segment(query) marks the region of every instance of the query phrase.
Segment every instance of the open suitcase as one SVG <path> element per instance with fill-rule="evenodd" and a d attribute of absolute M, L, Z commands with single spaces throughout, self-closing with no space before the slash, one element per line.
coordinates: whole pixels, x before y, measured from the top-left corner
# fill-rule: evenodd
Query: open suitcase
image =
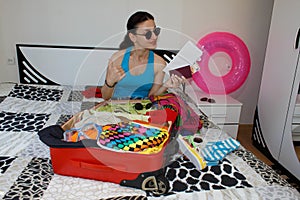
<path fill-rule="evenodd" d="M 63 138 L 64 128 L 58 125 L 53 125 L 43 129 L 38 133 L 41 141 L 49 146 L 52 165 L 55 174 L 91 179 L 116 183 L 122 185 L 141 189 L 146 191 L 150 191 L 154 194 L 163 194 L 168 192 L 169 188 L 168 180 L 165 178 L 164 173 L 165 166 L 170 162 L 170 158 L 177 152 L 179 147 L 174 134 L 170 133 L 170 137 L 163 147 L 158 153 L 148 154 L 141 154 L 128 152 L 117 152 L 98 147 L 96 140 L 87 139 L 76 142 L 66 142 L 62 140 Z"/>

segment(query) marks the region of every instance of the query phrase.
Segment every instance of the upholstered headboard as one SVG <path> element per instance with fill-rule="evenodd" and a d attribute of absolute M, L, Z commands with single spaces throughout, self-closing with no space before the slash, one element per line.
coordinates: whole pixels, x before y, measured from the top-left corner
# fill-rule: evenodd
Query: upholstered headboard
<path fill-rule="evenodd" d="M 108 60 L 114 52 L 119 50 L 116 48 L 89 47 L 75 46 L 42 45 L 29 44 L 17 44 L 16 47 L 18 64 L 20 83 L 54 85 L 103 85 L 105 77 Z M 168 62 L 178 51 L 174 50 L 162 50 L 158 49 L 154 52 L 161 56 Z"/>

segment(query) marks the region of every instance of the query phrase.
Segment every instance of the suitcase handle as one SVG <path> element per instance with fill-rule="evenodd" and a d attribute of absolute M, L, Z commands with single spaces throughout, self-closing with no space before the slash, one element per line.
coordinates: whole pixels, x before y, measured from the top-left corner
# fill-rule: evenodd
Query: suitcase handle
<path fill-rule="evenodd" d="M 80 168 L 92 170 L 104 172 L 112 172 L 117 170 L 120 171 L 125 171 L 126 169 L 126 167 L 124 166 L 116 166 L 113 168 L 109 167 L 108 165 L 96 164 L 89 163 L 85 162 L 78 162 Z"/>

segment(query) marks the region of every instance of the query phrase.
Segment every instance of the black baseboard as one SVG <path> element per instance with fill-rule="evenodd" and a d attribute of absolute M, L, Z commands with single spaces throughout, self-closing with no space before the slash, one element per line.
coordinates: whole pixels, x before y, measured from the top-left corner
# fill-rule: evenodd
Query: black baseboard
<path fill-rule="evenodd" d="M 277 173 L 290 184 L 296 189 L 300 192 L 300 180 L 298 179 L 286 169 L 281 165 L 281 164 L 277 163 L 271 166 L 273 170 Z"/>

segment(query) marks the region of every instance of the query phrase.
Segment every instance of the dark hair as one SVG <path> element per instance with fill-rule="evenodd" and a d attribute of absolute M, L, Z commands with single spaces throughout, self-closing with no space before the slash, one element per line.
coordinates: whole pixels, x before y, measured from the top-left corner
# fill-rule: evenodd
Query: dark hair
<path fill-rule="evenodd" d="M 126 29 L 127 27 L 127 32 L 124 38 L 124 39 L 119 46 L 120 49 L 125 49 L 131 46 L 133 46 L 133 43 L 129 37 L 129 33 L 134 33 L 135 29 L 138 24 L 148 20 L 154 20 L 154 18 L 150 13 L 142 11 L 138 11 L 131 15 L 127 22 Z"/>

